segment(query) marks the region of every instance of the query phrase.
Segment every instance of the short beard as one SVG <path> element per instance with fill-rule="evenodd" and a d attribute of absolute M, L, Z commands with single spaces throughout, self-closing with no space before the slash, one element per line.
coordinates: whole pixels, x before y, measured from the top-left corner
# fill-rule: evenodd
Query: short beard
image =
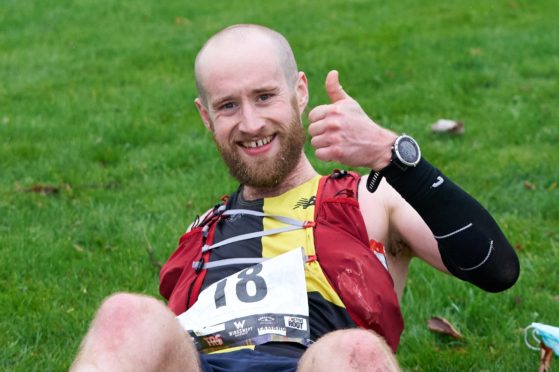
<path fill-rule="evenodd" d="M 230 172 L 231 176 L 238 180 L 241 184 L 257 188 L 268 188 L 276 186 L 285 179 L 288 174 L 293 170 L 300 160 L 306 138 L 306 134 L 302 125 L 297 107 L 293 104 L 293 115 L 288 129 L 284 132 L 277 132 L 275 140 L 280 140 L 281 146 L 280 150 L 276 157 L 272 159 L 261 159 L 248 163 L 241 157 L 235 143 L 221 144 L 214 140 L 221 155 Z"/>

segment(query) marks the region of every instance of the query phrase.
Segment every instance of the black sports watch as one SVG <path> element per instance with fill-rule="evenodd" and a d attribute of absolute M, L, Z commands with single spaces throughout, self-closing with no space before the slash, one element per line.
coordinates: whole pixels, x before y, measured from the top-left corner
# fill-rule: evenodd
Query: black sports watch
<path fill-rule="evenodd" d="M 377 189 L 383 176 L 394 176 L 406 171 L 410 167 L 415 167 L 421 159 L 421 152 L 418 144 L 412 137 L 402 133 L 396 140 L 392 148 L 392 152 L 391 163 L 384 168 L 378 171 L 372 170 L 367 180 L 366 188 L 369 192 L 374 193 Z"/>

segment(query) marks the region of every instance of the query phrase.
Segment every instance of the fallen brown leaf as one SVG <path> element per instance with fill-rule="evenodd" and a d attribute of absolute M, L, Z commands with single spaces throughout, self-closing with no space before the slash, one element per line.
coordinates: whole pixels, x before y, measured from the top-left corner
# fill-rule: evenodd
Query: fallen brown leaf
<path fill-rule="evenodd" d="M 428 329 L 434 332 L 446 334 L 457 339 L 460 339 L 464 337 L 460 333 L 449 321 L 444 318 L 440 317 L 433 317 L 427 322 Z"/>
<path fill-rule="evenodd" d="M 465 130 L 463 122 L 453 120 L 443 119 L 439 119 L 438 121 L 431 125 L 431 128 L 434 133 L 447 133 L 452 134 L 459 135 L 463 134 Z"/>
<path fill-rule="evenodd" d="M 539 372 L 548 372 L 550 368 L 553 353 L 551 348 L 549 348 L 542 343 L 540 345 L 540 365 L 538 371 Z"/>
<path fill-rule="evenodd" d="M 482 49 L 480 48 L 470 48 L 469 52 L 471 56 L 478 56 L 482 54 Z"/>
<path fill-rule="evenodd" d="M 525 189 L 531 190 L 535 190 L 536 189 L 536 185 L 526 180 L 527 181 L 524 181 L 523 185 Z"/>
<path fill-rule="evenodd" d="M 144 231 L 144 238 L 146 242 L 146 250 L 151 265 L 157 269 L 159 272 L 162 268 L 162 264 L 159 260 L 158 261 L 153 248 L 147 236 Z"/>
<path fill-rule="evenodd" d="M 185 25 L 191 22 L 190 21 L 190 20 L 186 18 L 178 16 L 175 19 L 175 24 L 180 26 Z"/>
<path fill-rule="evenodd" d="M 36 184 L 24 190 L 26 192 L 40 193 L 46 195 L 59 193 L 60 189 L 58 186 Z"/>

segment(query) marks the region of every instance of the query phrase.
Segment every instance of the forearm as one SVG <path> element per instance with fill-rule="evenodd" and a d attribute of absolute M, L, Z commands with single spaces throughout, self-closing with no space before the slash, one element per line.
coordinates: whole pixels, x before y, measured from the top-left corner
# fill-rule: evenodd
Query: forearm
<path fill-rule="evenodd" d="M 478 202 L 447 178 L 424 159 L 414 168 L 410 167 L 406 171 L 386 175 L 387 180 L 420 215 L 429 227 L 436 238 L 443 262 L 450 272 L 461 279 L 468 281 L 487 291 L 496 292 L 502 291 L 510 287 L 516 282 L 519 272 L 519 264 L 517 256 L 499 227 L 492 217 Z"/>

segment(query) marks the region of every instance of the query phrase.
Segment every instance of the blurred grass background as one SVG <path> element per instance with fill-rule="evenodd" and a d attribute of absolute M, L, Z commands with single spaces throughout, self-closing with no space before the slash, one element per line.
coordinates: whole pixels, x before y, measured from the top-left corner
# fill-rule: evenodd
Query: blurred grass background
<path fill-rule="evenodd" d="M 524 346 L 523 328 L 535 321 L 559 326 L 559 188 L 559 46 L 558 9 L 555 1 L 376 1 L 290 0 L 279 2 L 222 1 L 2 0 L 0 7 L 0 263 L 0 370 L 67 370 L 93 314 L 104 297 L 118 290 L 158 295 L 158 266 L 173 250 L 179 236 L 193 218 L 234 187 L 194 109 L 193 58 L 204 41 L 217 30 L 234 23 L 261 23 L 282 32 L 291 42 L 301 70 L 307 71 L 311 92 L 310 107 L 326 102 L 323 81 L 329 69 L 338 69 L 343 86 L 376 121 L 397 132 L 411 133 L 421 144 L 425 156 L 490 209 L 521 257 L 522 273 L 516 287 L 502 294 L 488 294 L 438 273 L 418 261 L 413 263 L 403 302 L 406 325 L 398 357 L 406 371 L 505 371 L 536 370 L 539 355 Z M 466 337 L 458 341 L 427 331 L 426 322 L 432 315 L 448 318 Z M 428 126 L 441 117 L 463 121 L 467 131 L 462 137 L 434 136 Z M 336 165 L 312 161 L 325 174 Z"/>

